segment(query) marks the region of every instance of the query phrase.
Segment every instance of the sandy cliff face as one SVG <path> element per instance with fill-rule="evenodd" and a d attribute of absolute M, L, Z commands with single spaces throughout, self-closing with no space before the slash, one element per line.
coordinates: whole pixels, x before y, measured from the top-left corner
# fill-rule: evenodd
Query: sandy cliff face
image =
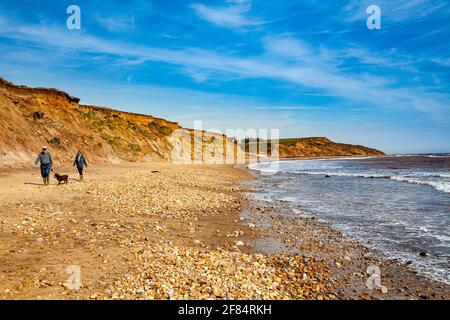
<path fill-rule="evenodd" d="M 31 166 L 42 145 L 47 145 L 52 153 L 56 164 L 70 164 L 77 150 L 82 150 L 92 163 L 149 160 L 158 161 L 165 161 L 171 159 L 172 149 L 176 139 L 171 139 L 172 133 L 177 130 L 184 130 L 176 123 L 148 116 L 124 112 L 101 107 L 80 105 L 78 99 L 55 89 L 38 89 L 16 86 L 0 78 L 0 167 L 12 167 Z"/>

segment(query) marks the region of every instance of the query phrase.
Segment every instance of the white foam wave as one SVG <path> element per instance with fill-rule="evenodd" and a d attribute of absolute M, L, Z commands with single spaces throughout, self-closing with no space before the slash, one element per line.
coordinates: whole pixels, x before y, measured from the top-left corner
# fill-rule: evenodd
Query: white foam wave
<path fill-rule="evenodd" d="M 286 202 L 296 202 L 297 198 L 296 197 L 292 197 L 286 196 L 284 197 L 282 197 L 278 198 L 278 200 Z"/>
<path fill-rule="evenodd" d="M 450 178 L 450 173 L 445 173 L 439 172 L 441 173 L 435 172 L 417 172 L 411 175 L 412 177 L 416 176 L 425 177 L 433 177 L 446 178 Z M 407 177 L 409 176 L 407 175 L 402 175 Z"/>
<path fill-rule="evenodd" d="M 427 185 L 433 186 L 436 190 L 448 193 L 450 193 L 450 182 L 444 181 L 433 181 L 421 179 L 417 177 L 405 176 L 400 175 L 398 176 L 392 176 L 381 174 L 370 174 L 358 173 L 320 172 L 296 171 L 296 173 L 305 174 L 319 175 L 338 176 L 348 177 L 365 178 L 391 179 L 396 181 L 416 184 Z M 422 175 L 428 177 L 449 177 L 449 174 L 430 174 L 428 175 Z"/>
<path fill-rule="evenodd" d="M 429 185 L 442 192 L 450 193 L 450 172 L 424 172 L 417 171 L 395 172 L 383 170 L 375 172 L 365 172 L 357 171 L 353 172 L 345 171 L 339 171 L 339 167 L 330 166 L 322 168 L 311 165 L 306 166 L 302 165 L 300 168 L 291 166 L 284 169 L 282 167 L 278 167 L 278 172 L 310 175 L 333 176 L 343 177 L 366 178 L 390 179 L 401 182 L 424 185 Z M 266 172 L 273 172 L 273 168 L 263 163 L 253 164 L 248 167 L 251 169 Z M 311 160 L 302 160 L 303 164 Z"/>
<path fill-rule="evenodd" d="M 432 158 L 450 158 L 450 155 L 430 155 L 427 157 Z"/>
<path fill-rule="evenodd" d="M 436 190 L 448 193 L 450 193 L 450 182 L 440 181 L 434 181 L 424 180 L 417 178 L 408 177 L 402 176 L 394 176 L 390 178 L 396 181 L 416 184 L 427 185 L 433 186 Z"/>
<path fill-rule="evenodd" d="M 274 161 L 274 162 L 254 163 L 248 165 L 248 169 L 257 171 L 273 173 L 278 172 L 283 172 L 283 171 L 278 169 L 279 167 L 279 161 Z"/>

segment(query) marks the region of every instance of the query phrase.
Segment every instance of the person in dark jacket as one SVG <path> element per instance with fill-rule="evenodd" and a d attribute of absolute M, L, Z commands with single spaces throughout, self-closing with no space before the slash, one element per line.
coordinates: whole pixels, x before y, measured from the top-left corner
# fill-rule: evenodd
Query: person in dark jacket
<path fill-rule="evenodd" d="M 51 154 L 47 151 L 47 147 L 43 145 L 41 153 L 38 156 L 35 162 L 36 166 L 39 162 L 40 164 L 41 176 L 42 176 L 44 185 L 49 185 L 49 177 L 53 164 Z"/>
<path fill-rule="evenodd" d="M 77 167 L 80 177 L 79 181 L 83 181 L 83 171 L 85 165 L 87 168 L 87 162 L 83 154 L 79 151 L 78 151 L 75 157 L 73 165 Z"/>

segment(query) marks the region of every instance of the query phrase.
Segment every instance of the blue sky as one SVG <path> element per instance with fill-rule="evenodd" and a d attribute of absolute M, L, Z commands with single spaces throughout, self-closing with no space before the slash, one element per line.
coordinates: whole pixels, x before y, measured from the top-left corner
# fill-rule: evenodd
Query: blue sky
<path fill-rule="evenodd" d="M 81 98 L 81 103 L 100 105 L 167 118 L 192 128 L 195 120 L 202 120 L 205 129 L 215 128 L 223 131 L 227 128 L 280 129 L 281 137 L 326 136 L 336 141 L 368 145 L 392 153 L 427 152 L 450 152 L 450 5 L 449 1 L 403 0 L 342 1 L 244 0 L 212 1 L 88 0 L 54 1 L 0 0 L 0 76 L 19 84 L 59 88 Z M 382 13 L 381 30 L 369 30 L 366 26 L 366 8 L 371 4 L 379 5 Z M 66 26 L 66 8 L 73 3 L 81 7 L 81 30 L 68 30 Z"/>

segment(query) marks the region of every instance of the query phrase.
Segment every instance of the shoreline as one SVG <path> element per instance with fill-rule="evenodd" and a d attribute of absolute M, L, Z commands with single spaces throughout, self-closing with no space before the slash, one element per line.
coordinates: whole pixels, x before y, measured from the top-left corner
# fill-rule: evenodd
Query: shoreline
<path fill-rule="evenodd" d="M 361 278 L 355 282 L 354 280 L 346 283 L 339 289 L 351 290 L 352 292 L 341 293 L 340 298 L 353 299 L 449 299 L 450 285 L 441 280 L 420 273 L 394 258 L 390 258 L 382 251 L 369 248 L 350 235 L 345 235 L 336 227 L 325 221 L 321 220 L 314 214 L 292 208 L 290 203 L 280 200 L 270 200 L 254 199 L 255 207 L 259 210 L 270 216 L 269 220 L 274 220 L 273 215 L 282 222 L 275 223 L 280 225 L 273 230 L 267 229 L 277 240 L 279 247 L 292 253 L 303 254 L 316 257 L 318 253 L 327 255 L 330 261 L 334 261 L 334 271 L 341 274 L 339 280 L 349 281 L 350 277 Z M 367 268 L 372 265 L 380 267 L 382 284 L 390 290 L 385 294 L 378 290 L 369 290 L 364 283 L 368 279 Z M 271 223 L 264 218 L 253 214 L 252 219 L 266 225 Z M 260 171 L 248 168 L 250 174 L 258 178 L 262 175 Z M 305 236 L 307 245 L 302 247 L 300 243 L 305 243 Z M 250 198 L 258 194 L 259 189 L 255 194 L 250 194 Z M 266 188 L 267 184 L 258 187 Z M 291 227 L 294 223 L 298 227 Z M 311 243 L 318 244 L 311 247 Z M 298 236 L 303 233 L 307 235 Z M 327 247 L 323 248 L 325 242 Z M 342 273 L 346 273 L 345 277 Z"/>
<path fill-rule="evenodd" d="M 191 166 L 162 163 L 126 164 L 88 167 L 84 184 L 70 178 L 68 186 L 56 186 L 53 180 L 49 187 L 41 187 L 38 169 L 7 172 L 0 176 L 0 261 L 0 299 L 267 299 L 426 299 L 448 299 L 449 287 L 431 283 L 409 273 L 402 275 L 403 270 L 389 263 L 381 268 L 388 290 L 387 294 L 365 288 L 366 275 L 363 267 L 369 262 L 378 263 L 369 253 L 350 239 L 343 239 L 336 230 L 322 224 L 312 217 L 297 219 L 283 205 L 264 208 L 263 204 L 254 201 L 247 195 L 258 181 L 249 169 L 226 166 Z M 76 291 L 68 287 L 67 266 L 81 266 L 82 286 Z M 63 168 L 64 173 L 74 172 L 74 168 Z"/>

